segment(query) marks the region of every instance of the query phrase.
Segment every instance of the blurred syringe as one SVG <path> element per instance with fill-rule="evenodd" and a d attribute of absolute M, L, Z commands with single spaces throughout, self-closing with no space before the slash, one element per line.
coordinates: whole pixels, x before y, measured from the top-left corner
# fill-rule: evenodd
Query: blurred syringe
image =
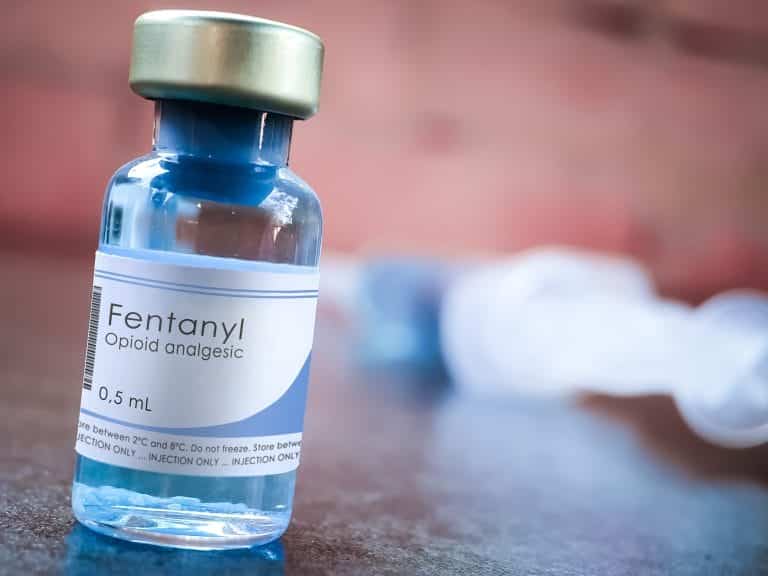
<path fill-rule="evenodd" d="M 443 358 L 457 386 L 473 393 L 567 394 L 586 390 L 621 396 L 667 393 L 673 396 L 684 418 L 697 433 L 718 444 L 737 447 L 768 442 L 768 298 L 753 292 L 731 292 L 718 295 L 697 308 L 658 298 L 645 270 L 630 260 L 559 248 L 534 251 L 463 274 L 454 281 L 443 298 L 440 315 L 440 329 Z"/>

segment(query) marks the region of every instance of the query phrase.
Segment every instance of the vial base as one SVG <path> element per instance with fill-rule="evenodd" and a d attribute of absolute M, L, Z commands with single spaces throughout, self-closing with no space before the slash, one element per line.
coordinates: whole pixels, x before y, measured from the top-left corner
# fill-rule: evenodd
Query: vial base
<path fill-rule="evenodd" d="M 99 533 L 134 542 L 186 549 L 213 550 L 244 548 L 266 544 L 279 538 L 287 528 L 290 521 L 295 472 L 277 475 L 245 478 L 218 478 L 169 475 L 131 470 L 96 462 L 78 455 L 72 495 L 72 506 L 75 517 L 83 525 Z M 200 498 L 195 494 L 207 494 L 206 499 Z"/>

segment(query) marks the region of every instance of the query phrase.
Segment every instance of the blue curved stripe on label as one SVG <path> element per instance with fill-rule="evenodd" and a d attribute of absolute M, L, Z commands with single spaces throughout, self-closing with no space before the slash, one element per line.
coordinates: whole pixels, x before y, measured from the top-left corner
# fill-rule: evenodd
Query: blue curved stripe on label
<path fill-rule="evenodd" d="M 263 410 L 244 419 L 230 423 L 203 427 L 171 428 L 136 424 L 104 416 L 86 409 L 81 409 L 82 413 L 114 423 L 138 429 L 166 434 L 207 437 L 246 437 L 298 433 L 302 432 L 308 385 L 311 354 L 307 358 L 295 380 L 286 392 L 275 402 Z"/>

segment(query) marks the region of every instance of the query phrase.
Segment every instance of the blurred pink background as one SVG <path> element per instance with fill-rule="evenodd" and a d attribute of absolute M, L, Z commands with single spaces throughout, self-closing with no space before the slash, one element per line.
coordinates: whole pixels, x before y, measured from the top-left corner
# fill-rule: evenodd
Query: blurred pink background
<path fill-rule="evenodd" d="M 144 10 L 177 7 L 238 11 L 297 24 L 319 33 L 326 42 L 326 66 L 320 114 L 295 129 L 292 165 L 320 193 L 326 213 L 326 249 L 363 255 L 414 254 L 450 257 L 481 253 L 504 253 L 540 243 L 565 243 L 633 254 L 649 264 L 665 292 L 695 300 L 734 285 L 768 288 L 768 84 L 768 3 L 760 0 L 667 0 L 654 1 L 510 0 L 385 2 L 376 0 L 164 2 L 156 1 L 6 1 L 0 27 L 0 170 L 5 180 L 0 197 L 0 241 L 5 248 L 88 256 L 95 247 L 103 188 L 118 165 L 150 149 L 153 105 L 130 92 L 127 79 L 133 19 Z"/>

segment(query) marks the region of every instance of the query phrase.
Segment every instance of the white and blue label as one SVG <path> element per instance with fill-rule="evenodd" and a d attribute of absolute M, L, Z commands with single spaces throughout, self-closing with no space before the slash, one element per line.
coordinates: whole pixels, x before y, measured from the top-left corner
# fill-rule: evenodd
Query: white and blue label
<path fill-rule="evenodd" d="M 299 461 L 318 288 L 317 268 L 265 264 L 239 269 L 191 266 L 99 252 L 96 257 L 82 396 L 76 448 L 80 455 L 105 463 L 144 471 L 205 476 L 250 476 L 282 473 L 296 469 Z"/>

